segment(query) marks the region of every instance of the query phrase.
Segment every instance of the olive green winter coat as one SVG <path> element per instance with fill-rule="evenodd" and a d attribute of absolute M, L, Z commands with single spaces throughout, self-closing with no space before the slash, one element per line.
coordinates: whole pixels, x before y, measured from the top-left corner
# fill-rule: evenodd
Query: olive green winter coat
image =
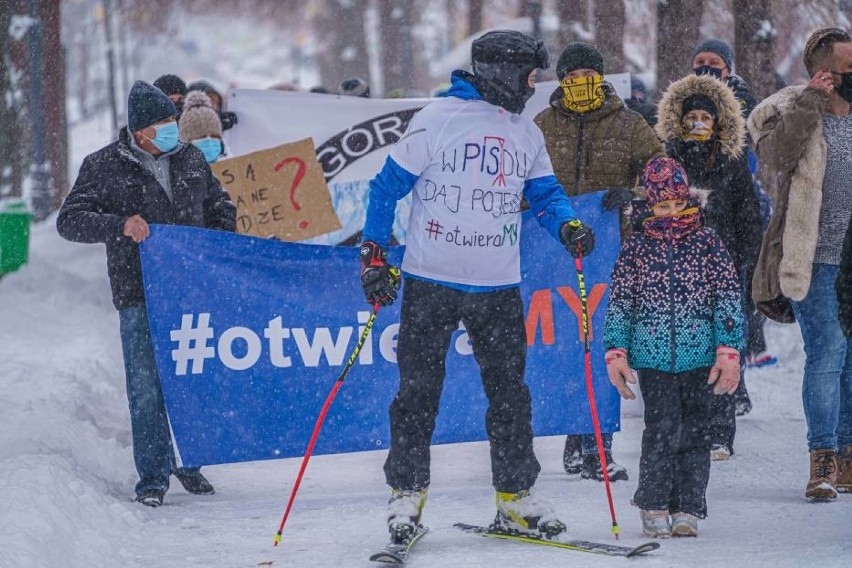
<path fill-rule="evenodd" d="M 562 104 L 563 93 L 561 87 L 557 88 L 550 98 L 550 107 L 538 114 L 534 120 L 544 134 L 546 147 L 551 159 L 556 177 L 570 196 L 617 187 L 633 188 L 650 158 L 666 156 L 663 146 L 651 128 L 640 114 L 627 108 L 609 83 L 604 83 L 606 98 L 602 106 L 596 110 L 584 113 L 576 113 L 566 110 Z"/>

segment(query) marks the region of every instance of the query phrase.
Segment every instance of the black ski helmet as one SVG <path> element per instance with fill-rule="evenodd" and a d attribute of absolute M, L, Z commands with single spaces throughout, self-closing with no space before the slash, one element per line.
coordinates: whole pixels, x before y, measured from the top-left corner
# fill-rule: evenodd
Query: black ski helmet
<path fill-rule="evenodd" d="M 514 113 L 521 113 L 527 101 L 534 92 L 534 88 L 528 86 L 528 75 L 535 69 L 546 69 L 549 65 L 549 57 L 545 45 L 526 34 L 512 30 L 496 30 L 487 33 L 476 39 L 472 44 L 471 55 L 474 84 L 485 101 L 502 107 Z"/>

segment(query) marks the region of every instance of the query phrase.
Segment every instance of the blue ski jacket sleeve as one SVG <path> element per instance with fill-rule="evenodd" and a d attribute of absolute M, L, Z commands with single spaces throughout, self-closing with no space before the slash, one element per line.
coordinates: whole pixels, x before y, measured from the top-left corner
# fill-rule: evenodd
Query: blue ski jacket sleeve
<path fill-rule="evenodd" d="M 559 183 L 555 175 L 549 175 L 527 180 L 524 187 L 524 196 L 529 204 L 532 211 L 540 225 L 548 231 L 560 243 L 560 229 L 563 224 L 576 218 L 576 214 L 571 205 L 563 188 Z"/>
<path fill-rule="evenodd" d="M 394 219 L 397 201 L 405 197 L 414 187 L 419 177 L 407 171 L 390 157 L 388 157 L 381 171 L 371 180 L 370 185 L 366 219 L 362 237 L 364 241 L 373 241 L 386 249 Z"/>

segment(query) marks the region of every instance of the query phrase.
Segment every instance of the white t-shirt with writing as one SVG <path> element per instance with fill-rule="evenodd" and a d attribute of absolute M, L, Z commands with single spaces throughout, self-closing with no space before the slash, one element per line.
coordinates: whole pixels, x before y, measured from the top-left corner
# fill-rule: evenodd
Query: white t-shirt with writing
<path fill-rule="evenodd" d="M 448 97 L 424 107 L 413 119 L 404 136 L 391 151 L 390 156 L 398 165 L 419 178 L 414 188 L 406 239 L 406 251 L 402 265 L 404 271 L 423 278 L 474 286 L 500 286 L 520 283 L 520 264 L 519 245 L 521 222 L 520 206 L 526 180 L 554 175 L 541 130 L 531 120 L 480 100 L 465 100 L 455 97 Z"/>

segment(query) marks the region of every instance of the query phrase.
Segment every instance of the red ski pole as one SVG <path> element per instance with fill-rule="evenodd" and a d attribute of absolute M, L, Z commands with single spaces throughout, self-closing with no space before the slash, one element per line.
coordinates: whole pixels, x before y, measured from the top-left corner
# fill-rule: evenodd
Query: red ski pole
<path fill-rule="evenodd" d="M 601 464 L 609 507 L 612 521 L 612 532 L 617 540 L 619 538 L 620 530 L 616 516 L 605 454 L 597 409 L 596 405 L 592 378 L 591 355 L 591 347 L 589 331 L 589 323 L 587 303 L 587 295 L 583 270 L 582 254 L 578 249 L 578 254 L 575 258 L 575 264 L 578 280 L 582 311 L 582 322 L 584 338 L 584 360 L 586 384 L 599 459 Z"/>
<path fill-rule="evenodd" d="M 355 347 L 341 373 L 330 392 L 323 405 L 314 427 L 294 485 L 278 530 L 274 538 L 274 546 L 278 545 L 281 540 L 283 531 L 296 497 L 301 482 L 329 408 L 341 387 L 343 382 L 365 343 L 379 310 L 379 304 L 375 303 L 372 312 L 367 321 Z M 392 269 L 392 276 L 398 279 L 399 273 L 398 269 Z"/>

